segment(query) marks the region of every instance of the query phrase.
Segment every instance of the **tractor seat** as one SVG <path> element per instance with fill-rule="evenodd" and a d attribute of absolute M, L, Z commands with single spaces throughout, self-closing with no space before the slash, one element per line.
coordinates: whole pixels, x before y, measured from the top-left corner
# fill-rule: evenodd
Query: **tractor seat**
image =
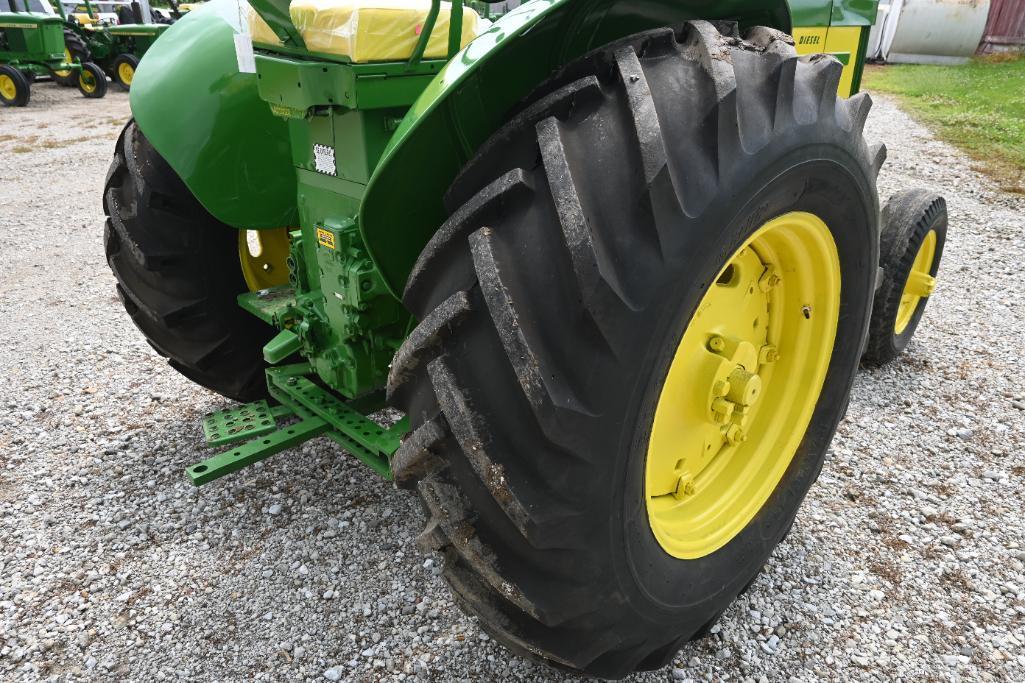
<path fill-rule="evenodd" d="M 290 6 L 290 17 L 310 51 L 345 56 L 355 63 L 407 60 L 412 54 L 431 6 L 430 0 L 293 0 Z M 424 54 L 424 58 L 443 58 L 447 56 L 450 9 L 450 3 L 442 2 L 438 18 Z M 472 9 L 464 6 L 462 24 L 461 48 L 468 43 L 486 28 L 486 22 Z M 255 42 L 279 46 L 280 41 L 263 19 L 252 10 L 249 17 L 250 31 Z"/>

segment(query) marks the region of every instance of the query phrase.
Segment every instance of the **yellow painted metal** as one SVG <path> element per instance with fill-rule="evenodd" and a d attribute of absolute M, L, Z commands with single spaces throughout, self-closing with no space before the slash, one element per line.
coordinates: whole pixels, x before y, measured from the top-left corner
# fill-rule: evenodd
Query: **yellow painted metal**
<path fill-rule="evenodd" d="M 134 74 L 134 67 L 129 63 L 123 62 L 118 65 L 118 75 L 121 82 L 126 85 L 131 85 Z"/>
<path fill-rule="evenodd" d="M 9 76 L 5 74 L 0 74 L 0 96 L 7 100 L 13 100 L 17 94 L 17 89 L 14 80 Z"/>
<path fill-rule="evenodd" d="M 838 89 L 838 94 L 842 97 L 850 97 L 852 93 L 855 74 L 857 69 L 860 43 L 863 29 L 867 31 L 867 27 L 857 26 L 833 26 L 829 28 L 824 52 L 839 57 L 844 64 Z"/>
<path fill-rule="evenodd" d="M 645 478 L 645 497 L 650 528 L 665 552 L 679 559 L 693 559 L 713 553 L 741 532 L 772 494 L 801 443 L 817 403 L 832 354 L 837 326 L 841 286 L 839 258 L 833 237 L 823 221 L 811 213 L 795 212 L 780 216 L 759 228 L 723 265 L 683 332 L 660 393 L 648 444 Z"/>
<path fill-rule="evenodd" d="M 843 97 L 848 97 L 852 94 L 854 79 L 857 68 L 860 43 L 863 27 L 859 26 L 836 26 L 834 27 L 802 27 L 793 29 L 793 35 L 797 52 L 802 55 L 809 54 L 824 53 L 836 56 L 844 65 L 837 93 Z"/>
<path fill-rule="evenodd" d="M 240 262 L 244 278 L 251 292 L 277 286 L 287 284 L 289 273 L 287 263 L 289 252 L 289 240 L 287 228 L 253 231 L 239 231 L 238 242 Z"/>
<path fill-rule="evenodd" d="M 69 49 L 65 46 L 64 53 L 64 64 L 70 64 L 74 62 L 74 58 Z M 65 78 L 70 75 L 71 71 L 70 69 L 66 70 L 55 70 L 54 72 L 58 77 Z"/>
<path fill-rule="evenodd" d="M 935 287 L 935 278 L 930 274 L 935 257 L 937 239 L 935 231 L 930 230 L 924 238 L 913 263 L 903 290 L 895 321 L 895 333 L 899 335 L 904 331 L 910 322 L 922 299 L 931 295 Z"/>
<path fill-rule="evenodd" d="M 79 75 L 79 84 L 83 92 L 92 94 L 91 93 L 95 92 L 98 86 L 95 75 L 83 68 Z"/>

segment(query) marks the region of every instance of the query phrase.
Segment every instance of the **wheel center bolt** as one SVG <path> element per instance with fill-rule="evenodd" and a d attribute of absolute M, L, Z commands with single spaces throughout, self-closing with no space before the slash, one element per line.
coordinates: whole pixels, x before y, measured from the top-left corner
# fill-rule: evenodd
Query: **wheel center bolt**
<path fill-rule="evenodd" d="M 742 367 L 738 367 L 730 373 L 728 378 L 729 388 L 726 398 L 733 403 L 743 406 L 751 406 L 761 394 L 762 386 L 761 378 L 756 374 L 749 372 Z"/>

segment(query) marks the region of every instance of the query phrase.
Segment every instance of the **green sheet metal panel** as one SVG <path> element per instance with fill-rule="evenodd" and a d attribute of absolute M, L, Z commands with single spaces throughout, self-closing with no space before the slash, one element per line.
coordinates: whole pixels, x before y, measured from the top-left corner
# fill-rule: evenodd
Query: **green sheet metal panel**
<path fill-rule="evenodd" d="M 145 54 L 134 77 L 130 97 L 131 109 L 141 130 L 209 212 L 224 223 L 240 228 L 255 229 L 297 225 L 296 183 L 286 122 L 272 115 L 267 105 L 258 95 L 255 74 L 238 73 L 233 34 L 239 29 L 239 8 L 234 0 L 212 0 L 169 27 Z"/>
<path fill-rule="evenodd" d="M 405 116 L 369 183 L 360 212 L 360 229 L 370 252 L 394 294 L 401 293 L 406 276 L 425 243 L 446 217 L 441 198 L 456 174 L 487 137 L 502 124 L 511 108 L 560 66 L 598 46 L 641 30 L 676 24 L 693 18 L 738 19 L 743 25 L 764 24 L 787 30 L 791 29 L 787 4 L 748 0 L 533 0 L 504 16 L 451 60 Z M 829 0 L 819 0 L 828 21 Z M 430 173 L 417 172 L 429 167 Z"/>

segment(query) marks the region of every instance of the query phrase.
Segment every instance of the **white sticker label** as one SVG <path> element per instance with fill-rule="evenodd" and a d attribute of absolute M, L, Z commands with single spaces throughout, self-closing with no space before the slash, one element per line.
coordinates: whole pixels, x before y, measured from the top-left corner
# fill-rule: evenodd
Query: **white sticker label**
<path fill-rule="evenodd" d="M 256 73 L 256 66 L 251 35 L 247 33 L 235 33 L 234 38 L 239 73 Z"/>
<path fill-rule="evenodd" d="M 315 171 L 333 176 L 336 176 L 335 155 L 334 148 L 319 144 L 313 144 Z"/>

